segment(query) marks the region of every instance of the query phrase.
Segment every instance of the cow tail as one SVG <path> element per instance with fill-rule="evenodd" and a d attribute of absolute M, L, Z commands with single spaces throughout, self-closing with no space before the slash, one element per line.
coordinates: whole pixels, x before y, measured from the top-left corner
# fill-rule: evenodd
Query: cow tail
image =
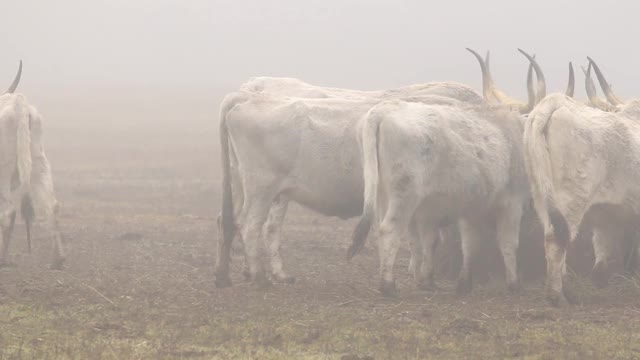
<path fill-rule="evenodd" d="M 362 135 L 362 148 L 363 162 L 364 184 L 364 202 L 362 215 L 354 230 L 352 237 L 352 242 L 347 252 L 347 260 L 350 260 L 363 248 L 371 227 L 374 218 L 377 205 L 378 188 L 379 180 L 378 175 L 379 171 L 378 152 L 378 139 L 379 127 L 383 118 L 376 110 L 377 106 L 369 111 L 364 120 Z"/>
<path fill-rule="evenodd" d="M 16 102 L 17 128 L 16 154 L 17 158 L 16 159 L 22 194 L 27 194 L 30 190 L 32 166 L 31 147 L 31 138 L 29 112 L 28 104 L 22 95 L 18 95 Z"/>
<path fill-rule="evenodd" d="M 219 135 L 220 139 L 221 151 L 222 173 L 223 177 L 222 184 L 222 209 L 220 225 L 222 229 L 224 243 L 231 243 L 235 235 L 236 228 L 234 216 L 234 209 L 232 189 L 232 181 L 229 136 L 227 125 L 227 114 L 237 102 L 232 98 L 226 98 L 221 105 Z"/>
<path fill-rule="evenodd" d="M 30 194 L 32 167 L 31 144 L 30 115 L 29 106 L 23 96 L 18 95 L 16 99 L 17 132 L 16 145 L 16 160 L 18 173 L 20 180 L 21 206 L 21 213 L 25 222 L 27 233 L 27 241 L 28 251 L 31 252 L 31 226 L 35 217 L 35 214 Z"/>
<path fill-rule="evenodd" d="M 533 205 L 543 226 L 545 235 L 553 234 L 553 227 L 550 214 L 550 210 L 557 209 L 554 200 L 554 190 L 550 155 L 547 140 L 547 130 L 554 112 L 558 107 L 552 102 L 547 102 L 542 104 L 531 112 L 525 125 L 524 138 L 524 150 L 525 164 L 531 187 Z"/>

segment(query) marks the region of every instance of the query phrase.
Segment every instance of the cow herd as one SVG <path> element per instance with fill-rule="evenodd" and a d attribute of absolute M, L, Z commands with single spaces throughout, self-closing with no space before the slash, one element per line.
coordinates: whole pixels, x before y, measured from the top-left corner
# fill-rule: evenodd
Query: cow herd
<path fill-rule="evenodd" d="M 496 88 L 491 76 L 489 59 L 468 48 L 480 64 L 483 82 L 482 96 L 466 85 L 448 82 L 429 83 L 382 91 L 358 91 L 314 86 L 292 78 L 252 78 L 237 91 L 226 96 L 221 105 L 220 122 L 223 186 L 222 211 L 218 220 L 220 231 L 216 267 L 216 286 L 230 286 L 229 268 L 233 238 L 237 237 L 244 250 L 244 276 L 258 284 L 270 281 L 260 257 L 260 238 L 269 254 L 271 279 L 290 283 L 294 278 L 285 271 L 281 254 L 281 228 L 290 200 L 323 214 L 345 219 L 360 216 L 346 256 L 350 259 L 363 247 L 372 226 L 377 230 L 381 294 L 395 297 L 394 262 L 402 241 L 409 241 L 411 252 L 410 269 L 419 288 L 428 289 L 434 286 L 434 251 L 439 241 L 446 241 L 439 231 L 446 226 L 457 226 L 461 237 L 463 260 L 457 286 L 458 294 L 471 292 L 471 261 L 482 244 L 480 235 L 487 228 L 493 229 L 505 264 L 507 286 L 512 290 L 519 287 L 516 257 L 522 218 L 527 206 L 532 203 L 544 230 L 544 245 L 547 263 L 547 292 L 549 300 L 559 305 L 568 303 L 562 284 L 566 271 L 566 250 L 583 223 L 592 228 L 595 253 L 594 279 L 605 279 L 613 245 L 640 213 L 640 159 L 640 102 L 623 102 L 616 96 L 596 63 L 590 58 L 584 77 L 589 102 L 574 101 L 575 76 L 569 63 L 569 83 L 564 93 L 547 94 L 545 77 L 535 57 L 519 50 L 528 59 L 527 102 L 512 99 Z M 594 70 L 607 100 L 598 99 L 590 71 Z"/>
<path fill-rule="evenodd" d="M 569 63 L 569 83 L 564 93 L 547 94 L 545 77 L 535 57 L 520 50 L 528 61 L 526 102 L 510 98 L 496 87 L 491 76 L 489 53 L 485 58 L 468 48 L 478 61 L 482 72 L 482 96 L 469 86 L 451 82 L 434 82 L 381 91 L 362 91 L 314 86 L 293 78 L 253 77 L 237 91 L 226 95 L 220 107 L 219 131 L 222 161 L 222 210 L 218 219 L 219 235 L 215 274 L 216 287 L 230 286 L 231 251 L 234 237 L 244 252 L 244 277 L 260 285 L 272 280 L 291 283 L 295 279 L 285 269 L 281 254 L 282 226 L 290 200 L 325 215 L 346 219 L 360 216 L 346 256 L 349 260 L 362 249 L 372 228 L 378 241 L 380 292 L 386 296 L 395 296 L 394 264 L 400 245 L 407 240 L 411 252 L 410 270 L 419 289 L 434 288 L 434 252 L 438 243 L 447 240 L 442 228 L 456 225 L 460 233 L 463 259 L 456 291 L 462 295 L 472 290 L 471 262 L 483 243 L 480 234 L 492 229 L 504 261 L 507 287 L 515 291 L 520 285 L 517 268 L 520 227 L 526 207 L 532 204 L 542 226 L 547 268 L 547 296 L 555 305 L 567 304 L 563 280 L 567 273 L 566 252 L 582 225 L 592 228 L 595 254 L 594 277 L 605 283 L 614 243 L 623 239 L 624 230 L 633 227 L 640 210 L 640 100 L 624 102 L 617 97 L 596 63 L 590 57 L 584 73 L 588 102 L 574 101 L 575 76 Z M 15 93 L 22 71 L 21 63 L 17 76 L 5 94 L 0 97 L 0 266 L 8 261 L 9 243 L 17 212 L 26 220 L 28 238 L 36 212 L 45 217 L 53 244 L 52 268 L 62 268 L 65 259 L 50 166 L 43 150 L 41 116 L 23 95 Z M 594 72 L 607 100 L 598 99 L 590 72 Z M 270 259 L 269 274 L 261 258 L 261 239 Z"/>

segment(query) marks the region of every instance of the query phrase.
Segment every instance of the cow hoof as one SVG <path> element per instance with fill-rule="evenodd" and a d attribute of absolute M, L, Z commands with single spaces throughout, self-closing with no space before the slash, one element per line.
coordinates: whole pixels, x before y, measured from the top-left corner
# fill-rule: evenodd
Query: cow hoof
<path fill-rule="evenodd" d="M 390 282 L 382 280 L 379 287 L 379 290 L 383 297 L 390 298 L 396 298 L 397 296 L 397 290 L 395 282 L 393 281 Z"/>
<path fill-rule="evenodd" d="M 65 260 L 63 259 L 57 259 L 53 261 L 50 266 L 50 270 L 54 270 L 59 271 L 63 270 L 65 266 L 64 267 Z"/>
<path fill-rule="evenodd" d="M 228 276 L 230 275 L 216 275 L 215 277 L 215 281 L 214 281 L 216 288 L 224 288 L 232 286 L 232 282 L 230 277 Z"/>
<path fill-rule="evenodd" d="M 463 279 L 465 278 L 459 278 L 457 282 L 456 291 L 456 295 L 460 296 L 464 296 L 469 295 L 472 291 L 472 287 L 473 287 L 471 278 Z"/>
<path fill-rule="evenodd" d="M 608 285 L 608 281 L 610 277 L 610 274 L 606 266 L 603 262 L 597 262 L 594 267 L 591 274 L 591 279 L 594 286 L 601 289 Z"/>

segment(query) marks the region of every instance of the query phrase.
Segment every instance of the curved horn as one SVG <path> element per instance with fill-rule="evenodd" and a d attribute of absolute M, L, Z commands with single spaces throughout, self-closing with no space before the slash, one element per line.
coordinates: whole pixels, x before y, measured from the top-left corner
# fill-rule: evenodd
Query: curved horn
<path fill-rule="evenodd" d="M 613 92 L 609 84 L 596 63 L 589 57 L 587 57 L 590 63 L 593 67 L 601 87 L 607 99 L 612 105 L 616 106 L 625 104 L 619 99 Z"/>
<path fill-rule="evenodd" d="M 569 97 L 573 98 L 574 94 L 575 84 L 575 79 L 574 70 L 572 64 L 572 62 L 569 62 L 569 78 L 567 88 L 565 92 L 565 95 Z"/>
<path fill-rule="evenodd" d="M 469 48 L 465 49 L 470 52 L 475 56 L 479 63 L 481 68 L 482 76 L 482 81 L 483 95 L 486 101 L 491 102 L 497 101 L 492 90 L 492 81 L 491 76 L 488 70 L 487 66 L 489 58 L 489 52 L 487 52 L 487 61 L 483 60 L 483 59 L 477 52 Z"/>
<path fill-rule="evenodd" d="M 601 110 L 606 111 L 611 111 L 616 109 L 612 106 L 598 97 L 595 85 L 591 76 L 591 70 L 592 66 L 590 62 L 586 71 L 582 66 L 581 68 L 585 75 L 585 87 L 588 98 L 591 104 L 595 107 Z"/>
<path fill-rule="evenodd" d="M 527 73 L 527 80 L 526 84 L 527 86 L 528 102 L 525 106 L 521 106 L 519 110 L 520 114 L 528 114 L 535 107 L 536 101 L 536 96 L 533 84 L 533 66 L 530 62 Z"/>
<path fill-rule="evenodd" d="M 16 77 L 15 77 L 13 82 L 10 86 L 6 92 L 7 93 L 13 93 L 16 89 L 18 85 L 21 78 L 22 68 L 22 60 L 20 60 L 18 72 L 17 71 Z"/>
<path fill-rule="evenodd" d="M 467 48 L 478 60 L 480 62 L 483 73 L 483 95 L 486 101 L 490 103 L 501 104 L 516 107 L 523 107 L 527 105 L 522 102 L 509 97 L 496 87 L 491 75 L 489 64 L 490 64 L 490 54 L 487 52 L 486 60 L 483 61 L 481 56 L 478 53 L 471 49 Z"/>
<path fill-rule="evenodd" d="M 546 81 L 542 70 L 536 60 L 530 55 L 521 49 L 518 48 L 518 51 L 522 53 L 530 62 L 533 66 L 536 73 L 537 78 L 537 82 L 536 103 L 537 105 L 546 95 Z"/>

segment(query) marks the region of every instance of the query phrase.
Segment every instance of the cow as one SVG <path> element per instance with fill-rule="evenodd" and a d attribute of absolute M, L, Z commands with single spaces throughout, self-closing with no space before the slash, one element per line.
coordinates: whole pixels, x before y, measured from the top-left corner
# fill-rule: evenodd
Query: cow
<path fill-rule="evenodd" d="M 448 97 L 471 103 L 481 103 L 484 99 L 469 86 L 451 82 L 436 82 L 414 85 L 390 90 L 374 91 L 363 91 L 313 86 L 297 79 L 287 78 L 257 77 L 251 79 L 240 87 L 240 91 L 282 96 L 293 96 L 301 98 L 340 99 L 367 101 L 381 101 L 386 98 L 435 95 Z M 288 206 L 288 199 L 284 195 L 275 199 L 269 211 L 268 217 L 263 230 L 263 235 L 271 256 L 272 273 L 277 280 L 290 283 L 296 279 L 289 275 L 283 270 L 282 261 L 280 256 L 281 230 Z M 218 276 L 220 280 L 215 282 L 220 286 L 226 286 L 230 284 L 228 276 Z M 234 187 L 240 189 L 238 174 L 233 172 L 231 181 Z M 221 214 L 218 218 L 219 233 L 223 233 L 221 223 Z M 244 277 L 249 277 L 249 271 L 245 265 Z M 222 263 L 227 264 L 230 259 L 225 259 Z M 221 263 L 221 258 L 218 256 L 217 263 Z M 227 268 L 229 265 L 218 267 L 216 268 Z M 249 262 L 245 256 L 245 264 Z M 239 189 L 233 193 L 240 193 Z M 218 241 L 220 245 L 224 241 Z M 224 254 L 219 250 L 218 254 Z M 224 274 L 225 270 L 219 273 Z"/>
<path fill-rule="evenodd" d="M 0 167 L 8 171 L 2 171 L 0 177 L 0 227 L 2 231 L 2 237 L 0 247 L 0 266 L 9 264 L 8 259 L 9 244 L 15 221 L 17 209 L 19 208 L 27 226 L 27 237 L 30 245 L 31 225 L 38 211 L 42 212 L 47 222 L 48 229 L 53 243 L 52 269 L 60 269 L 64 266 L 65 255 L 57 218 L 59 205 L 55 197 L 50 164 L 45 154 L 42 139 L 42 120 L 41 116 L 35 107 L 29 104 L 24 95 L 15 93 L 22 71 L 22 61 L 14 81 L 5 94 L 0 97 L 0 124 L 2 128 L 2 137 L 0 144 L 3 149 L 0 156 L 2 161 Z"/>
<path fill-rule="evenodd" d="M 596 261 L 594 272 L 596 279 L 606 266 L 606 258 L 613 240 L 620 238 L 625 225 L 637 218 L 640 207 L 640 189 L 634 182 L 640 172 L 640 126 L 638 122 L 640 114 L 640 100 L 623 103 L 614 94 L 594 61 L 588 57 L 590 66 L 595 70 L 602 87 L 615 112 L 609 112 L 577 102 L 561 94 L 551 94 L 541 101 L 531 113 L 525 124 L 524 141 L 525 163 L 531 187 L 534 207 L 543 226 L 547 274 L 546 286 L 547 298 L 552 304 L 560 306 L 568 304 L 570 297 L 563 283 L 563 277 L 566 273 L 566 251 L 569 244 L 574 241 L 583 223 L 593 226 Z"/>
<path fill-rule="evenodd" d="M 457 284 L 457 294 L 465 294 L 471 291 L 472 285 L 470 266 L 487 223 L 495 225 L 499 245 L 505 264 L 508 288 L 516 290 L 519 286 L 516 261 L 520 223 L 523 209 L 529 198 L 528 183 L 522 159 L 522 117 L 507 106 L 490 106 L 486 104 L 433 104 L 392 100 L 378 104 L 369 111 L 362 126 L 362 151 L 364 159 L 364 203 L 361 217 L 354 231 L 348 256 L 352 257 L 362 248 L 375 217 L 379 219 L 380 292 L 385 296 L 395 297 L 397 293 L 393 272 L 396 254 L 401 241 L 417 231 L 421 243 L 422 263 L 414 269 L 418 288 L 433 287 L 433 248 L 439 227 L 449 223 L 457 223 L 461 234 L 463 257 L 463 264 Z M 527 79 L 530 102 L 534 98 L 531 77 Z M 538 87 L 538 93 L 544 94 L 544 88 Z"/>
<path fill-rule="evenodd" d="M 288 201 L 294 201 L 320 213 L 345 219 L 360 215 L 363 191 L 362 164 L 358 142 L 360 120 L 380 99 L 350 100 L 333 98 L 319 99 L 292 98 L 252 92 L 237 92 L 229 95 L 221 102 L 220 131 L 223 171 L 223 202 L 221 220 L 222 239 L 218 243 L 218 256 L 216 266 L 216 285 L 221 287 L 230 285 L 229 271 L 230 247 L 237 226 L 244 244 L 249 278 L 257 283 L 266 283 L 265 271 L 259 266 L 257 240 L 263 227 L 267 234 L 263 239 L 271 239 L 269 233 L 280 226 Z M 265 244 L 270 249 L 272 273 L 277 280 L 287 280 L 278 251 L 279 241 Z M 408 97 L 412 101 L 421 101 L 426 98 L 433 102 L 446 103 L 460 103 L 461 101 L 449 97 L 426 95 L 422 97 Z M 274 207 L 280 216 L 276 227 L 271 227 L 266 221 L 272 221 Z"/>
<path fill-rule="evenodd" d="M 617 257 L 614 253 L 622 247 L 624 255 L 619 258 L 623 266 L 624 271 L 631 273 L 635 271 L 638 248 L 638 230 L 635 217 L 628 214 L 620 214 L 615 223 L 611 223 L 611 218 L 608 224 L 597 224 L 602 223 L 596 211 L 592 211 L 587 220 L 583 222 L 582 228 L 588 227 L 592 221 L 596 226 L 592 239 L 595 258 L 595 263 L 591 274 L 591 278 L 594 285 L 599 288 L 605 287 L 611 274 L 609 265 Z M 608 112 L 616 112 L 625 105 L 621 102 L 613 103 L 600 99 L 597 95 L 596 88 L 591 76 L 592 63 L 590 61 L 587 69 L 582 68 L 585 75 L 585 87 L 588 98 L 587 105 Z M 610 98 L 617 100 L 617 96 L 611 94 L 611 87 L 596 63 L 596 73 L 599 82 L 603 88 L 610 92 Z"/>

